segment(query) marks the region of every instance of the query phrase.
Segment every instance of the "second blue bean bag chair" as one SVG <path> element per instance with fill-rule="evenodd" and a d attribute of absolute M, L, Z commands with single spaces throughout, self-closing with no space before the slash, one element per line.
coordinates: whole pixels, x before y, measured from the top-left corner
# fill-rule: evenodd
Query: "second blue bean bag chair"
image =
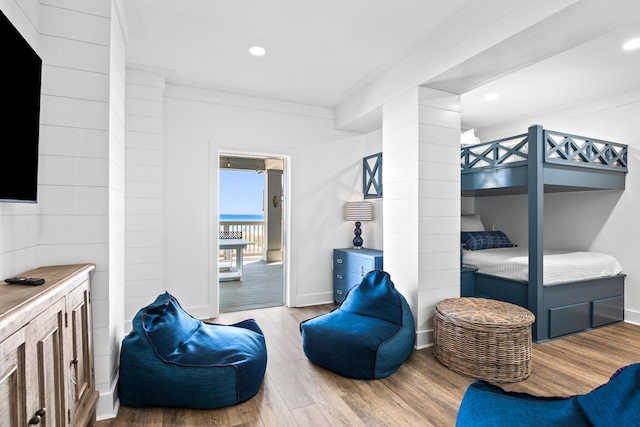
<path fill-rule="evenodd" d="M 591 426 L 599 427 L 622 426 L 640 426 L 640 364 L 632 364 L 620 369 L 612 375 L 609 381 L 586 394 L 564 397 L 539 397 L 527 393 L 506 391 L 499 387 L 478 379 L 468 387 L 463 398 L 457 417 L 457 427 L 500 427 Z"/>
<path fill-rule="evenodd" d="M 374 379 L 387 377 L 396 371 L 409 356 L 415 343 L 415 324 L 410 308 L 404 297 L 397 291 L 387 272 L 377 270 L 368 273 L 359 285 L 352 288 L 338 308 L 329 313 L 302 322 L 300 326 L 304 353 L 311 362 L 346 377 L 358 379 Z"/>
<path fill-rule="evenodd" d="M 176 407 L 200 409 L 212 409 L 234 405 L 247 401 L 258 393 L 262 384 L 267 364 L 267 354 L 264 336 L 258 324 L 252 318 L 233 325 L 210 324 L 194 318 L 185 312 L 174 297 L 166 293 L 161 295 L 151 304 L 141 309 L 133 319 L 133 330 L 123 339 L 120 362 L 119 395 L 121 405 L 131 407 Z"/>

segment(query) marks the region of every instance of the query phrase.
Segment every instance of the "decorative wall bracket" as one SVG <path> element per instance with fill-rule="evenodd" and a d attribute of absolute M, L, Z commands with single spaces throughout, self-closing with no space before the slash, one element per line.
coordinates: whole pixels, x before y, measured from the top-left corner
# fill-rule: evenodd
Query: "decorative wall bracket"
<path fill-rule="evenodd" d="M 363 158 L 363 193 L 365 199 L 382 198 L 382 152 Z"/>

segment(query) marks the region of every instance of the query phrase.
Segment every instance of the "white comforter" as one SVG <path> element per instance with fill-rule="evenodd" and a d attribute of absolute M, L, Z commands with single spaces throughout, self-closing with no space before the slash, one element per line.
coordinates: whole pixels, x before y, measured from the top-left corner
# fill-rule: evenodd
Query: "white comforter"
<path fill-rule="evenodd" d="M 543 285 L 550 285 L 593 278 L 612 276 L 621 273 L 621 267 L 618 261 L 612 256 L 600 253 L 577 251 L 567 251 L 544 249 L 543 276 Z M 479 273 L 497 276 L 520 281 L 528 281 L 528 248 L 515 247 L 513 248 L 499 248 L 471 251 L 463 250 L 463 264 L 477 268 Z"/>

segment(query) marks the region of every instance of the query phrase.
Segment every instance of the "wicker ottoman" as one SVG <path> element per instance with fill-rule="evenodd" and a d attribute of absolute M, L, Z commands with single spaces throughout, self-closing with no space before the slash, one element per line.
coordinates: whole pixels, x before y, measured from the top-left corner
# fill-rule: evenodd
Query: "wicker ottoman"
<path fill-rule="evenodd" d="M 527 309 L 510 303 L 480 298 L 451 298 L 439 302 L 436 307 L 434 319 L 434 355 L 439 361 L 452 370 L 479 379 L 498 382 L 517 382 L 527 378 L 531 371 L 531 350 L 532 344 L 531 325 L 536 317 Z"/>

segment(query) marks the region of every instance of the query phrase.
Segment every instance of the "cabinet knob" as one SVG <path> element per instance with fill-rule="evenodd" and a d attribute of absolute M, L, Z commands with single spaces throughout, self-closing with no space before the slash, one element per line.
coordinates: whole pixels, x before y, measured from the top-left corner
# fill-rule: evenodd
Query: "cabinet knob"
<path fill-rule="evenodd" d="M 46 415 L 46 408 L 43 407 L 37 411 L 36 412 L 34 416 L 29 421 L 29 425 L 36 425 L 40 423 L 42 419 L 42 417 Z"/>

